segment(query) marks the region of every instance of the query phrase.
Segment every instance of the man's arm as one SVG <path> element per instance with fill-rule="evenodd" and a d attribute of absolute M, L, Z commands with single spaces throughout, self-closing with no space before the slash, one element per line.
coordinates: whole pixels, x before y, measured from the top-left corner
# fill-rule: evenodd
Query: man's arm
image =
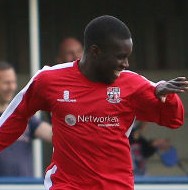
<path fill-rule="evenodd" d="M 48 123 L 44 121 L 41 120 L 41 119 L 34 115 L 34 117 L 33 115 L 29 121 L 28 125 L 30 133 L 30 137 L 33 138 L 38 138 L 42 140 L 46 141 L 50 143 L 52 142 L 52 126 Z"/>
<path fill-rule="evenodd" d="M 27 125 L 28 121 L 29 118 L 37 111 L 41 109 L 44 110 L 48 111 L 48 104 L 44 103 L 44 99 L 46 98 L 41 96 L 45 93 L 42 90 L 45 85 L 41 82 L 41 78 L 40 75 L 41 71 L 38 72 L 30 81 L 26 86 L 26 87 L 19 92 L 16 96 L 2 115 L 0 119 L 0 150 L 4 149 L 5 148 L 14 142 L 24 131 Z"/>
<path fill-rule="evenodd" d="M 184 77 L 179 77 L 176 79 L 174 79 L 167 82 L 162 83 L 156 86 L 154 85 L 150 82 L 144 79 L 141 79 L 144 85 L 140 88 L 135 93 L 132 98 L 132 102 L 134 107 L 135 107 L 135 113 L 138 120 L 154 122 L 158 123 L 160 125 L 166 126 L 171 128 L 175 128 L 179 127 L 183 124 L 184 120 L 184 109 L 182 103 L 180 99 L 176 93 L 178 92 L 179 93 L 184 92 L 187 90 L 187 86 L 188 80 Z M 163 98 L 161 100 L 161 97 L 165 97 L 165 102 Z"/>
<path fill-rule="evenodd" d="M 44 122 L 41 122 L 35 131 L 34 136 L 37 138 L 39 138 L 50 143 L 52 142 L 52 127 L 49 123 L 42 121 Z"/>

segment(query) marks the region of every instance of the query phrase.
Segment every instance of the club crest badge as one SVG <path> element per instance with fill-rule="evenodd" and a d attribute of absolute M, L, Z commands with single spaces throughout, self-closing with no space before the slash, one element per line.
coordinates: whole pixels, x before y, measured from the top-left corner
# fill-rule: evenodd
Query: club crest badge
<path fill-rule="evenodd" d="M 121 101 L 120 94 L 120 88 L 118 87 L 108 87 L 107 90 L 107 99 L 106 100 L 111 103 L 119 103 Z"/>

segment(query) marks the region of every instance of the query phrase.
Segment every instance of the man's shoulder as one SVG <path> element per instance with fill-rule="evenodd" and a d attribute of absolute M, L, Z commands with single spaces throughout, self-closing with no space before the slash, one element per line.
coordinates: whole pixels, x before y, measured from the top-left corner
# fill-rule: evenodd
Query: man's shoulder
<path fill-rule="evenodd" d="M 131 86 L 135 88 L 139 88 L 145 86 L 145 85 L 148 86 L 148 85 L 155 86 L 154 83 L 143 76 L 135 72 L 127 70 L 123 71 L 122 71 L 121 75 L 120 79 L 121 77 L 121 83 L 125 84 L 123 85 Z"/>
<path fill-rule="evenodd" d="M 51 66 L 44 66 L 41 70 L 41 72 L 45 74 L 45 73 L 49 73 L 47 74 L 52 73 L 53 73 L 61 71 L 67 71 L 65 70 L 73 68 L 74 64 L 74 62 L 69 62 L 67 63 L 58 64 Z"/>
<path fill-rule="evenodd" d="M 124 70 L 123 72 L 122 70 L 121 76 L 124 78 L 126 79 L 124 80 L 128 79 L 132 81 L 142 81 L 146 79 L 146 78 L 139 74 L 135 72 L 128 70 Z"/>
<path fill-rule="evenodd" d="M 34 78 L 41 80 L 39 79 L 48 80 L 51 78 L 60 76 L 60 72 L 61 74 L 64 73 L 69 73 L 70 71 L 73 67 L 74 66 L 74 62 L 67 62 L 69 63 L 58 64 L 51 66 L 45 66 L 40 70 L 36 73 L 36 77 Z"/>

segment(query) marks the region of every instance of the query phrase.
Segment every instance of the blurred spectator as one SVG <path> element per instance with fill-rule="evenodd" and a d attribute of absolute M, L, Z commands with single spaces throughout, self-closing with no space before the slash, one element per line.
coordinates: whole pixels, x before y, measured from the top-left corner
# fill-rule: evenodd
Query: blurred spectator
<path fill-rule="evenodd" d="M 74 60 L 82 58 L 81 57 L 83 52 L 83 48 L 81 42 L 77 40 L 78 39 L 72 37 L 68 37 L 68 38 L 63 39 L 60 43 L 58 51 L 58 55 L 56 59 L 57 63 L 62 63 L 74 61 Z"/>
<path fill-rule="evenodd" d="M 25 131 L 16 142 L 2 152 L 0 154 L 0 176 L 8 177 L 13 176 L 33 176 L 32 153 L 32 139 L 36 137 L 44 140 L 51 143 L 52 137 L 52 130 L 51 125 L 38 119 L 37 117 L 33 116 L 28 123 L 28 126 Z M 0 115 L 2 114 L 12 99 L 15 94 L 17 87 L 17 79 L 15 71 L 13 67 L 7 63 L 4 62 L 0 62 Z"/>
<path fill-rule="evenodd" d="M 134 174 L 137 175 L 145 175 L 147 170 L 146 168 L 147 164 L 147 159 L 153 155 L 155 153 L 159 151 L 159 152 L 163 152 L 167 151 L 170 147 L 171 146 L 169 140 L 167 139 L 154 139 L 150 140 L 146 139 L 143 135 L 143 131 L 147 124 L 146 122 L 137 122 L 133 128 L 129 138 L 131 149 L 132 156 L 133 162 Z"/>

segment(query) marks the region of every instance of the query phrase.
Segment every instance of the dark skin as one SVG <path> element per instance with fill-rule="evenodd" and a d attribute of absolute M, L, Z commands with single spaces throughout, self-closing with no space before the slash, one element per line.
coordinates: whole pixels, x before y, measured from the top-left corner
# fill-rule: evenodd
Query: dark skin
<path fill-rule="evenodd" d="M 84 52 L 83 56 L 79 63 L 79 67 L 81 72 L 90 80 L 94 82 L 99 82 L 107 84 L 112 84 L 119 76 L 121 71 L 124 70 L 128 69 L 129 65 L 128 61 L 128 57 L 131 55 L 133 46 L 132 39 L 125 39 L 111 38 L 108 42 L 108 44 L 107 44 L 102 47 L 100 47 L 95 44 L 91 45 L 88 49 L 88 50 Z M 165 96 L 172 93 L 182 93 L 188 91 L 188 81 L 186 77 L 178 77 L 176 78 L 160 84 L 156 87 L 156 96 L 164 102 L 165 100 Z"/>
<path fill-rule="evenodd" d="M 102 48 L 101 48 L 96 45 L 92 45 L 87 52 L 84 52 L 84 54 L 79 64 L 81 72 L 90 80 L 94 82 L 100 82 L 104 83 L 109 84 L 113 83 L 118 76 L 119 72 L 129 67 L 128 58 L 132 51 L 132 40 L 130 39 L 121 40 L 119 39 L 112 39 L 111 41 Z"/>
<path fill-rule="evenodd" d="M 173 93 L 183 93 L 187 91 L 188 91 L 188 81 L 186 77 L 178 77 L 176 78 L 160 84 L 156 87 L 156 96 L 161 99 L 162 102 L 165 102 L 166 98 L 167 95 Z"/>

